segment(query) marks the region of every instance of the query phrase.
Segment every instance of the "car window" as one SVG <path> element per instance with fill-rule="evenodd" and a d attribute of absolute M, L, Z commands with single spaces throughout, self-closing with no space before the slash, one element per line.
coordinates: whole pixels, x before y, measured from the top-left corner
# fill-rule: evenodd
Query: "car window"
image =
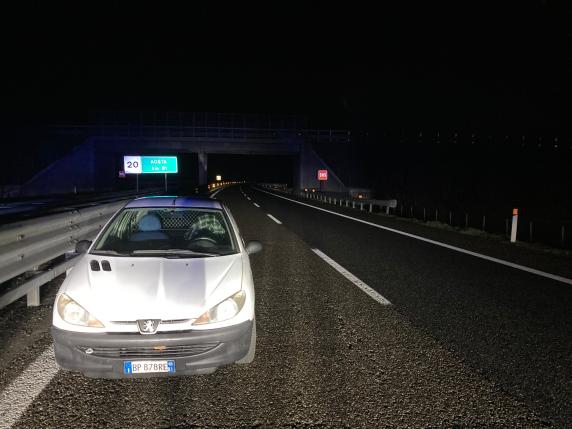
<path fill-rule="evenodd" d="M 237 252 L 233 238 L 233 234 L 230 224 L 220 210 L 189 208 L 128 208 L 120 212 L 108 226 L 96 243 L 92 254 L 104 251 L 132 255 L 150 255 L 146 251 L 155 251 L 178 250 L 219 255 Z"/>

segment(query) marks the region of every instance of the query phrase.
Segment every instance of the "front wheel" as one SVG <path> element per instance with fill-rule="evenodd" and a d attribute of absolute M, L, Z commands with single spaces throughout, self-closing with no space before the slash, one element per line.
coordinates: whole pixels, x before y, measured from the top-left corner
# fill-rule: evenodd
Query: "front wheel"
<path fill-rule="evenodd" d="M 250 345 L 248 353 L 242 358 L 235 363 L 240 364 L 246 364 L 250 363 L 254 360 L 256 347 L 256 340 L 257 336 L 256 331 L 256 320 L 254 320 L 253 325 L 251 336 Z"/>

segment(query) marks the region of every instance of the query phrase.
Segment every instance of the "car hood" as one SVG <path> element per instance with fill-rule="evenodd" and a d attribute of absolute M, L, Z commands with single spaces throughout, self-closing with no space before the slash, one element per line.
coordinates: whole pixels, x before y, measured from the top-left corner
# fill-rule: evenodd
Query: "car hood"
<path fill-rule="evenodd" d="M 174 259 L 154 257 L 107 257 L 92 255 L 84 255 L 66 279 L 64 292 L 100 320 L 113 321 L 132 321 L 140 319 L 151 319 L 174 320 L 196 318 L 213 306 L 241 289 L 242 275 L 241 253 L 217 257 Z M 109 261 L 111 271 L 93 271 L 89 265 L 94 261 Z"/>

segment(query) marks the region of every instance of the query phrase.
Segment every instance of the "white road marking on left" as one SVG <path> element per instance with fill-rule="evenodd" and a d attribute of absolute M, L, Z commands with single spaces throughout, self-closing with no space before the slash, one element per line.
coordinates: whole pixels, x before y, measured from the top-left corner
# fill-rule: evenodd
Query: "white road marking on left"
<path fill-rule="evenodd" d="M 276 218 L 270 214 L 267 214 L 268 217 L 278 224 L 282 224 L 283 223 Z"/>
<path fill-rule="evenodd" d="M 49 383 L 57 373 L 59 369 L 55 361 L 53 346 L 50 346 L 33 362 L 6 388 L 0 394 L 0 429 L 7 429 L 13 426 L 34 400 Z"/>
<path fill-rule="evenodd" d="M 258 203 L 253 203 L 254 205 L 255 206 L 259 208 L 260 208 L 260 205 L 256 204 Z"/>

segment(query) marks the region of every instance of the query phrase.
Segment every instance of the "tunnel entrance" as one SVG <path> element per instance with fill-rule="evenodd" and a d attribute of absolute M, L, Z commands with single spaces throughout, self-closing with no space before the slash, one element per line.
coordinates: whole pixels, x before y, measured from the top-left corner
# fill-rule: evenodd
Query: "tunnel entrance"
<path fill-rule="evenodd" d="M 234 181 L 238 181 L 242 180 L 254 182 L 271 183 L 286 183 L 290 187 L 293 185 L 294 177 L 298 162 L 298 155 L 244 155 L 222 154 L 208 154 L 207 178 L 209 183 L 216 181 L 216 175 L 221 175 L 223 180 Z"/>

